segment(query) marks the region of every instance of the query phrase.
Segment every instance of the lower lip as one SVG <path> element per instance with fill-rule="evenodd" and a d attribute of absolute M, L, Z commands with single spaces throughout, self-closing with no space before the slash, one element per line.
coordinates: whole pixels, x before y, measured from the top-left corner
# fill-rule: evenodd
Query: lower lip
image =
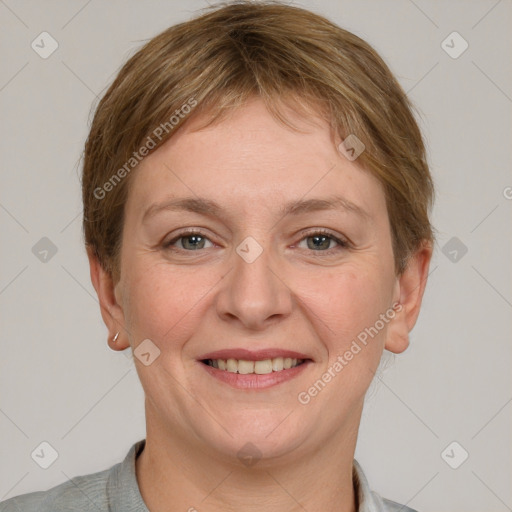
<path fill-rule="evenodd" d="M 199 363 L 211 376 L 228 384 L 237 389 L 263 389 L 271 387 L 292 379 L 300 374 L 313 361 L 306 361 L 296 367 L 266 374 L 240 374 L 218 369 L 210 366 L 199 361 Z"/>

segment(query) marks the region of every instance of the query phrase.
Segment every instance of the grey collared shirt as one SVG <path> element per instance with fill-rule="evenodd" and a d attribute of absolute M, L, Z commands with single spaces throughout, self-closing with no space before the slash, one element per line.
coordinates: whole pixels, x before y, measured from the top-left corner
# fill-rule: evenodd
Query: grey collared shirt
<path fill-rule="evenodd" d="M 143 451 L 145 444 L 145 439 L 134 443 L 123 461 L 101 472 L 75 477 L 46 491 L 33 492 L 14 497 L 0 503 L 0 512 L 89 512 L 149 512 L 141 496 L 136 478 L 135 465 L 136 457 Z M 377 493 L 371 491 L 367 480 L 358 462 L 354 458 L 353 469 L 353 479 L 358 498 L 359 505 L 358 512 L 416 512 L 408 507 L 380 497 Z"/>

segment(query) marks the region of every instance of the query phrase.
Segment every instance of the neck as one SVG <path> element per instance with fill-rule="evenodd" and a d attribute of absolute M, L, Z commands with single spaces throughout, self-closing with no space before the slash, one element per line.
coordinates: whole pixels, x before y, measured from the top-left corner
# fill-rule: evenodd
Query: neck
<path fill-rule="evenodd" d="M 299 459 L 290 460 L 291 455 L 269 460 L 262 459 L 247 468 L 238 461 L 230 461 L 213 455 L 198 445 L 193 446 L 184 439 L 178 439 L 162 429 L 154 428 L 155 422 L 148 422 L 145 448 L 136 461 L 136 473 L 141 494 L 150 512 L 187 511 L 191 512 L 205 510 L 213 512 L 222 511 L 252 512 L 263 510 L 270 512 L 320 510 L 327 512 L 356 512 L 357 505 L 352 476 L 352 466 L 357 434 L 357 426 L 334 434 L 322 447 Z"/>

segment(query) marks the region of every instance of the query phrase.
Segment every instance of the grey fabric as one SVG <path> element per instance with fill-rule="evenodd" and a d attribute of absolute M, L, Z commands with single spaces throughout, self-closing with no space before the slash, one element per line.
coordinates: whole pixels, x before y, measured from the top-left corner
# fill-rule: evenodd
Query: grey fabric
<path fill-rule="evenodd" d="M 149 512 L 141 496 L 136 478 L 135 465 L 136 457 L 143 451 L 145 444 L 145 438 L 133 444 L 123 461 L 101 472 L 75 477 L 46 491 L 37 491 L 11 498 L 0 503 L 0 512 L 115 512 Z M 354 459 L 353 468 L 354 483 L 358 498 L 359 505 L 358 512 L 417 512 L 410 508 L 380 497 L 377 493 L 371 491 L 367 480 L 361 467 L 358 462 Z"/>

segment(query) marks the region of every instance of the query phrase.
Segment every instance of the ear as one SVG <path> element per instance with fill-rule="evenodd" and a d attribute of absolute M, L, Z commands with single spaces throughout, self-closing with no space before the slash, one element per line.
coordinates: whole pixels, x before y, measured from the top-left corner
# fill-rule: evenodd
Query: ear
<path fill-rule="evenodd" d="M 403 273 L 397 277 L 394 296 L 394 304 L 400 304 L 395 309 L 396 313 L 394 318 L 389 322 L 386 337 L 385 347 L 384 348 L 394 353 L 400 353 L 406 350 L 409 344 L 409 332 L 413 329 L 418 317 L 425 288 L 428 276 L 428 272 L 433 250 L 432 245 L 428 242 L 424 242 L 421 246 L 409 259 L 406 267 Z"/>
<path fill-rule="evenodd" d="M 129 347 L 130 345 L 125 326 L 125 321 L 123 309 L 116 296 L 116 286 L 113 281 L 112 275 L 103 268 L 98 259 L 94 254 L 91 248 L 87 247 L 87 252 L 90 268 L 90 274 L 92 283 L 98 296 L 102 318 L 109 331 L 108 340 L 109 347 L 113 350 L 120 351 Z M 117 339 L 114 343 L 113 338 L 118 331 L 120 333 Z M 117 295 L 120 295 L 118 291 Z"/>

